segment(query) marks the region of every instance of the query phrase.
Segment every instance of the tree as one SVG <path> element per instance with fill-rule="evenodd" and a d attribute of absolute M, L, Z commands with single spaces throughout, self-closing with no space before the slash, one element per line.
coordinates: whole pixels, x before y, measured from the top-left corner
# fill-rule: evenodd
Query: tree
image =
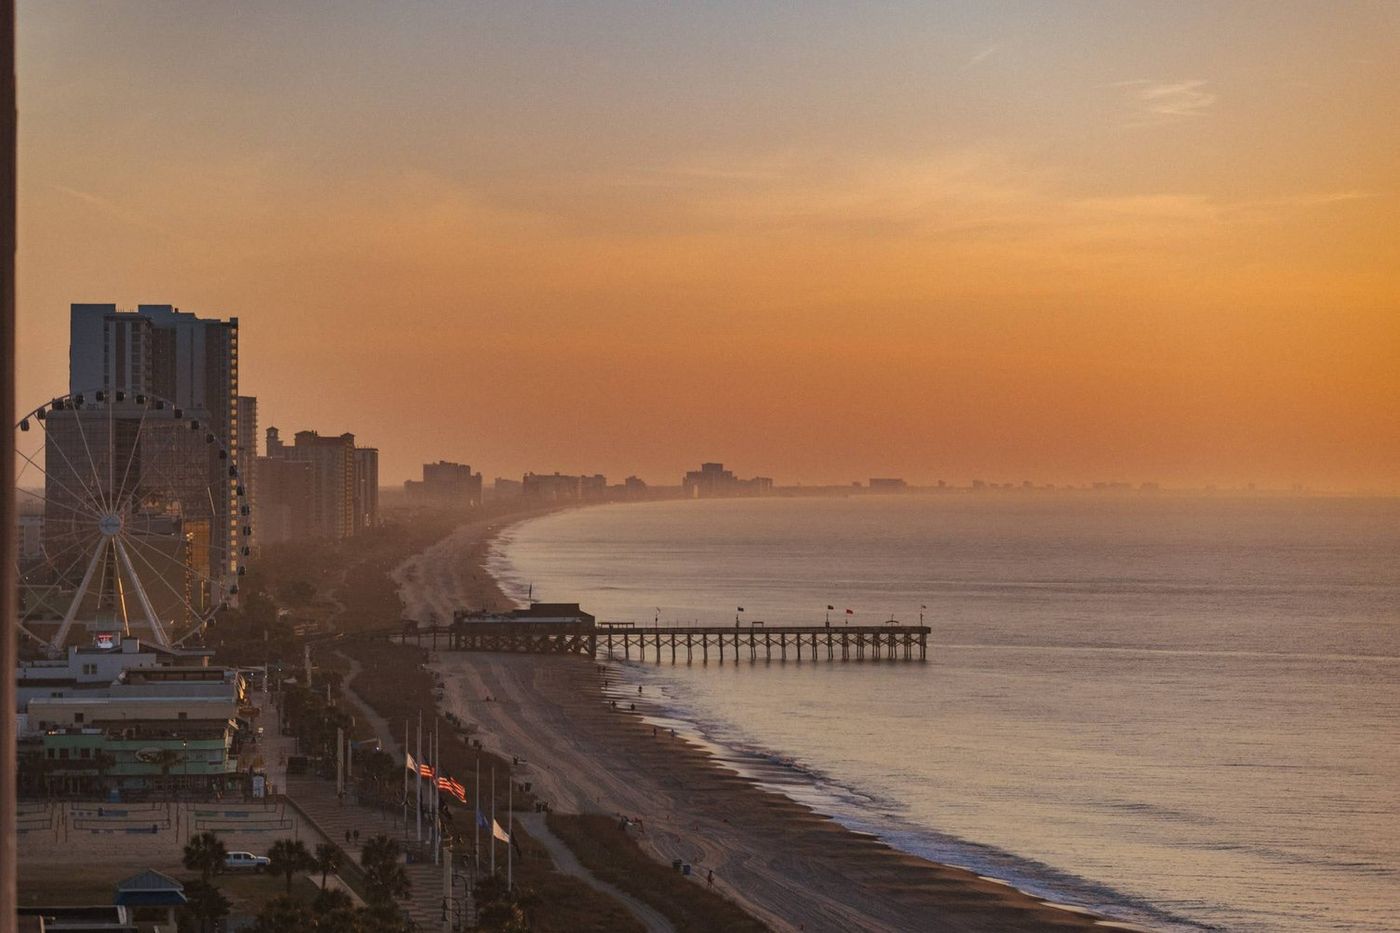
<path fill-rule="evenodd" d="M 321 889 L 325 890 L 329 874 L 337 871 L 342 863 L 342 853 L 338 846 L 330 843 L 321 843 L 316 846 L 314 859 L 315 869 L 321 873 Z"/>
<path fill-rule="evenodd" d="M 117 764 L 116 756 L 99 748 L 93 758 L 93 763 L 98 775 L 99 788 L 105 791 L 107 772 Z"/>
<path fill-rule="evenodd" d="M 357 762 L 361 762 L 362 781 L 377 793 L 382 794 L 390 787 L 393 780 L 399 776 L 400 764 L 390 755 L 381 750 L 373 750 L 362 758 L 357 756 Z"/>
<path fill-rule="evenodd" d="M 183 864 L 186 869 L 199 872 L 201 882 L 207 885 L 211 884 L 213 877 L 224 869 L 227 850 L 224 844 L 214 832 L 204 832 L 192 838 L 184 847 Z"/>
<path fill-rule="evenodd" d="M 322 889 L 312 903 L 312 911 L 316 919 L 316 930 L 320 933 L 362 933 L 366 925 L 361 914 L 357 912 L 349 895 L 343 891 L 332 889 Z"/>
<path fill-rule="evenodd" d="M 170 794 L 171 790 L 170 773 L 174 766 L 185 760 L 179 752 L 172 749 L 160 749 L 151 762 L 159 767 L 162 775 L 162 782 L 165 786 L 166 793 Z"/>
<path fill-rule="evenodd" d="M 212 884 L 201 879 L 187 884 L 184 888 L 188 908 L 196 919 L 202 932 L 210 930 L 217 921 L 228 915 L 232 903 Z"/>
<path fill-rule="evenodd" d="M 303 933 L 317 929 L 316 920 L 310 908 L 293 900 L 289 896 L 276 898 L 268 903 L 259 914 L 255 923 L 251 928 L 252 933 Z"/>
<path fill-rule="evenodd" d="M 274 843 L 269 851 L 269 871 L 274 875 L 286 875 L 286 895 L 290 897 L 293 877 L 296 872 L 313 870 L 316 866 L 316 862 L 302 841 L 282 839 Z"/>
<path fill-rule="evenodd" d="M 406 870 L 400 860 L 401 850 L 396 840 L 382 834 L 368 838 L 362 849 L 360 858 L 365 877 L 366 899 L 373 904 L 383 905 L 408 896 L 412 886 Z"/>

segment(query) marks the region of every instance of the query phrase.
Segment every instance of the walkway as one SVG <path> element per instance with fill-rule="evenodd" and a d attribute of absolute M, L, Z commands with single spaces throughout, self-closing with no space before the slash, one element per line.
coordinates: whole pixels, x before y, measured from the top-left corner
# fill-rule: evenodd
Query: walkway
<path fill-rule="evenodd" d="M 373 836 L 382 834 L 398 840 L 407 849 L 413 846 L 411 827 L 406 832 L 399 815 L 357 804 L 348 795 L 343 803 L 336 796 L 334 782 L 312 777 L 290 777 L 288 781 L 288 795 L 304 815 L 324 835 L 338 844 L 350 859 L 359 864 L 363 843 Z M 443 868 L 428 861 L 406 865 L 412 885 L 411 897 L 402 904 L 420 931 L 442 929 L 441 906 L 443 894 Z"/>
<path fill-rule="evenodd" d="M 339 652 L 335 653 L 348 665 L 348 671 L 342 682 L 342 694 L 355 709 L 358 715 L 371 726 L 382 750 L 397 758 L 401 757 L 402 752 L 395 736 L 385 720 L 352 688 L 353 681 L 362 671 L 362 666 L 356 659 Z"/>
<path fill-rule="evenodd" d="M 524 825 L 530 837 L 545 847 L 558 871 L 576 877 L 592 888 L 611 897 L 621 903 L 641 922 L 645 925 L 649 933 L 675 933 L 675 928 L 668 918 L 649 905 L 598 878 L 580 863 L 569 848 L 549 830 L 544 813 L 517 814 L 516 819 Z"/>

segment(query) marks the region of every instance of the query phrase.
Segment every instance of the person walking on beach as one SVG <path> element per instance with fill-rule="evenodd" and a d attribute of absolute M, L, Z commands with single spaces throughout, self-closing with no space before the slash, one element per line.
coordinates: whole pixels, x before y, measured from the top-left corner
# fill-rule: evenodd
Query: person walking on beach
<path fill-rule="evenodd" d="M 714 878 L 714 874 L 712 869 L 708 871 L 707 878 L 707 883 L 708 887 L 713 888 Z"/>

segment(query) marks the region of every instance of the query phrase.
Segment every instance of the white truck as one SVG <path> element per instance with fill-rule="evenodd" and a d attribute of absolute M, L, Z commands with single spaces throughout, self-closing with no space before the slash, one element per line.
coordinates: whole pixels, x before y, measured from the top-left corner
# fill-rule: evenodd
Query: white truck
<path fill-rule="evenodd" d="M 228 871 L 254 871 L 261 872 L 266 870 L 270 863 L 270 858 L 263 856 L 258 856 L 246 851 L 227 852 L 224 862 L 224 868 Z"/>

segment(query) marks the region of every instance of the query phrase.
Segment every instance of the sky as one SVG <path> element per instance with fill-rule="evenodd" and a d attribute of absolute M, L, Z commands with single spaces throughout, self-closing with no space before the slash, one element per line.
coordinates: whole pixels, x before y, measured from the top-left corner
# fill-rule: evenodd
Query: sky
<path fill-rule="evenodd" d="M 23 408 L 64 391 L 69 302 L 161 303 L 240 320 L 242 392 L 259 396 L 262 426 L 344 433 L 381 450 L 381 481 L 396 484 L 438 458 L 469 463 L 491 478 L 557 470 L 672 484 L 703 459 L 786 483 L 840 483 L 896 475 L 915 483 L 1124 481 L 1400 492 L 1400 5 L 1392 3 L 777 3 L 157 2 L 20 0 L 19 384 Z"/>

